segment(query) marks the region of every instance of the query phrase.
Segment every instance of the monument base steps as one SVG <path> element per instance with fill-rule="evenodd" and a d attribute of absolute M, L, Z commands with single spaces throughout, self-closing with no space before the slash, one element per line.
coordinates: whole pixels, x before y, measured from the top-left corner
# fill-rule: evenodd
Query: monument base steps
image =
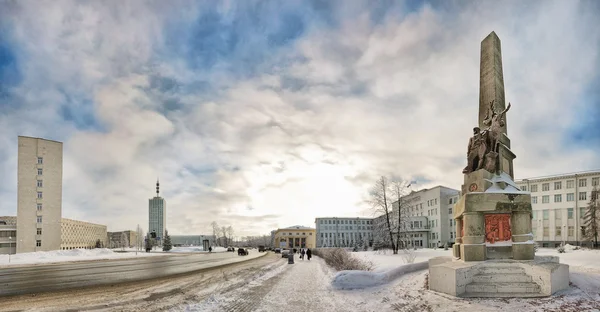
<path fill-rule="evenodd" d="M 472 282 L 466 285 L 465 292 L 462 297 L 498 297 L 504 294 L 510 295 L 510 297 L 522 297 L 525 295 L 528 297 L 543 297 L 540 285 L 534 282 L 531 276 L 527 275 L 524 269 L 517 264 L 505 263 L 485 263 L 477 267 L 478 271 L 472 278 Z"/>
<path fill-rule="evenodd" d="M 513 257 L 512 246 L 503 246 L 501 247 L 487 247 L 486 254 L 487 259 L 512 259 Z"/>

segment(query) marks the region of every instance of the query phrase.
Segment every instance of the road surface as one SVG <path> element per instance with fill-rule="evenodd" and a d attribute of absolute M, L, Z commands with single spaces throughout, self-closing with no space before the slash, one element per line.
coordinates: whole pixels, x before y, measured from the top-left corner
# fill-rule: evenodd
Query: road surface
<path fill-rule="evenodd" d="M 255 258 L 265 254 L 254 251 L 247 256 L 239 256 L 235 253 L 228 252 L 220 253 L 185 254 L 175 254 L 166 256 L 111 260 L 94 260 L 88 261 L 13 267 L 0 268 L 0 296 L 28 294 L 77 288 L 122 283 L 152 279 L 181 274 L 200 270 L 215 266 L 221 266 Z"/>

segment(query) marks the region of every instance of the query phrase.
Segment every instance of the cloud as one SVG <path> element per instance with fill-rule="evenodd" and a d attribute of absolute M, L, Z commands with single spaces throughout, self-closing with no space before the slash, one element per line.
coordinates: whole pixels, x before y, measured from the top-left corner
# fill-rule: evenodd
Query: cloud
<path fill-rule="evenodd" d="M 0 215 L 15 215 L 17 134 L 64 141 L 63 216 L 108 225 L 109 230 L 134 229 L 137 224 L 147 227 L 147 200 L 154 195 L 154 182 L 160 178 L 162 195 L 167 199 L 167 227 L 172 234 L 211 233 L 210 222 L 233 226 L 239 236 L 268 233 L 273 228 L 300 224 L 311 226 L 317 216 L 354 216 L 366 212 L 365 199 L 377 176 L 388 175 L 419 181 L 418 188 L 443 185 L 459 189 L 470 130 L 477 122 L 480 42 L 494 29 L 502 41 L 506 99 L 513 104 L 508 114 L 508 134 L 512 141 L 517 178 L 593 169 L 600 163 L 599 145 L 585 143 L 600 120 L 597 113 L 598 94 L 593 87 L 598 81 L 600 32 L 595 19 L 600 8 L 593 2 L 531 2 L 511 5 L 473 2 L 426 4 L 392 1 L 376 6 L 370 1 L 334 2 L 223 2 L 206 4 L 178 0 L 170 5 L 154 2 L 86 4 L 65 1 L 38 8 L 35 2 L 7 2 L 0 5 L 0 157 Z M 582 112 L 593 112 L 585 115 L 585 128 L 581 128 Z"/>

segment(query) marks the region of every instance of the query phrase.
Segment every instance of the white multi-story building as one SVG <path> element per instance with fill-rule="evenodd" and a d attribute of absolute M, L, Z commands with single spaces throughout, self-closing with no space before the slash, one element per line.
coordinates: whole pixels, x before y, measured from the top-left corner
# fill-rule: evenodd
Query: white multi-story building
<path fill-rule="evenodd" d="M 159 183 L 157 180 L 156 187 L 156 197 L 149 199 L 149 222 L 148 235 L 156 234 L 157 238 L 158 245 L 162 245 L 162 242 L 164 238 L 166 223 L 166 203 L 165 199 L 159 196 Z"/>
<path fill-rule="evenodd" d="M 16 217 L 12 216 L 4 216 L 0 218 L 0 254 L 16 254 L 16 227 L 17 229 L 16 221 Z"/>
<path fill-rule="evenodd" d="M 373 235 L 373 218 L 350 218 L 327 217 L 323 218 L 315 218 L 316 232 L 316 247 L 350 247 L 368 245 L 372 245 Z"/>
<path fill-rule="evenodd" d="M 459 195 L 460 191 L 442 186 L 436 186 L 436 187 L 414 191 L 393 203 L 393 213 L 396 217 L 398 213 L 398 206 L 402 207 L 402 211 L 409 216 L 408 223 L 405 228 L 410 234 L 414 240 L 413 244 L 424 243 L 423 247 L 434 248 L 441 247 L 445 244 L 452 245 L 454 242 L 454 236 L 452 215 L 451 210 Z M 416 218 L 418 217 L 427 217 L 425 218 Z M 426 239 L 422 239 L 424 235 Z"/>
<path fill-rule="evenodd" d="M 100 247 L 109 247 L 107 233 L 107 226 L 98 224 L 63 218 L 61 221 L 61 249 L 65 250 L 74 249 L 91 249 L 96 247 L 98 241 L 100 241 Z"/>
<path fill-rule="evenodd" d="M 62 181 L 63 151 L 63 143 L 39 138 L 18 136 L 18 166 L 17 189 L 17 253 L 58 250 L 61 246 Z"/>
<path fill-rule="evenodd" d="M 563 242 L 576 245 L 586 243 L 582 237 L 581 229 L 585 212 L 591 197 L 591 192 L 595 186 L 600 188 L 600 170 L 522 179 L 515 181 L 522 190 L 531 192 L 532 206 L 533 210 L 532 229 L 535 240 L 541 243 L 543 247 L 554 247 L 559 245 Z"/>

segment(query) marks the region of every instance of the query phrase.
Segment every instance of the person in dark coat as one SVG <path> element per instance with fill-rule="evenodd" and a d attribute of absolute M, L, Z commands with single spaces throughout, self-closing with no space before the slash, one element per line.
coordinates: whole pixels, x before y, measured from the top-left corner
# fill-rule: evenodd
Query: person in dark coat
<path fill-rule="evenodd" d="M 305 251 L 303 248 L 300 253 L 301 253 L 301 257 L 299 257 L 303 260 L 304 260 L 305 252 Z"/>
<path fill-rule="evenodd" d="M 310 249 L 307 249 L 306 252 L 307 259 L 310 260 L 312 255 L 312 253 Z"/>

